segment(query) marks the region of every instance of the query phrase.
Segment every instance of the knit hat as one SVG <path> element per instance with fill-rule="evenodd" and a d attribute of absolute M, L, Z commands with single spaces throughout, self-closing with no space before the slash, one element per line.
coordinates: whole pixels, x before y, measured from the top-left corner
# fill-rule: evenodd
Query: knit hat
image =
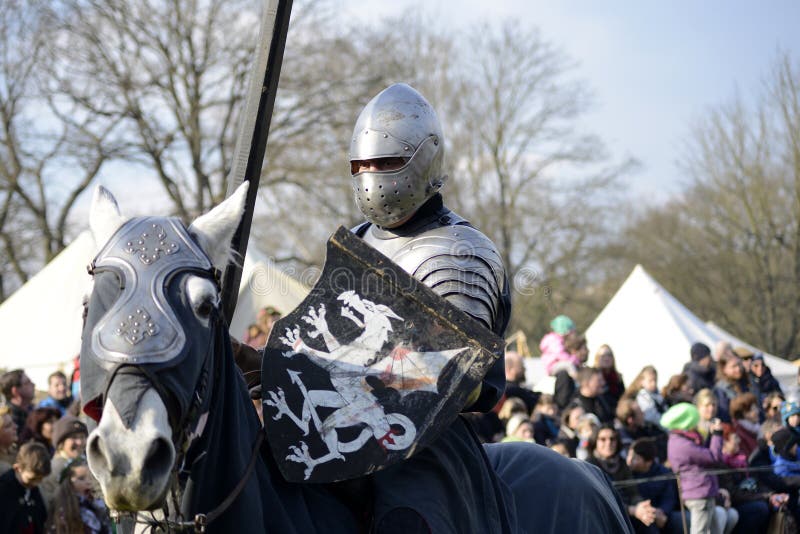
<path fill-rule="evenodd" d="M 696 342 L 691 346 L 690 353 L 692 361 L 698 361 L 710 355 L 711 353 L 710 348 L 706 345 L 700 342 Z"/>
<path fill-rule="evenodd" d="M 790 448 L 794 445 L 798 443 L 798 439 L 792 431 L 787 428 L 781 428 L 772 435 L 772 440 L 774 451 L 780 455 L 787 456 Z"/>
<path fill-rule="evenodd" d="M 660 420 L 661 426 L 671 430 L 691 430 L 697 426 L 699 419 L 699 413 L 696 407 L 692 403 L 684 402 L 675 405 L 668 409 L 662 416 Z"/>
<path fill-rule="evenodd" d="M 574 331 L 576 328 L 575 324 L 572 319 L 565 315 L 559 315 L 552 320 L 550 324 L 551 330 L 556 333 L 563 336 L 564 335 L 571 331 Z"/>
<path fill-rule="evenodd" d="M 56 448 L 67 438 L 75 434 L 82 432 L 88 436 L 88 430 L 85 424 L 72 415 L 66 415 L 57 421 L 53 426 L 52 438 L 54 445 Z"/>
<path fill-rule="evenodd" d="M 764 361 L 764 357 L 763 353 L 759 352 L 756 352 L 753 357 L 753 361 L 755 361 L 759 360 L 763 362 Z"/>
<path fill-rule="evenodd" d="M 791 415 L 800 414 L 800 404 L 794 401 L 784 401 L 781 406 L 781 419 L 784 425 L 788 426 L 787 420 Z"/>

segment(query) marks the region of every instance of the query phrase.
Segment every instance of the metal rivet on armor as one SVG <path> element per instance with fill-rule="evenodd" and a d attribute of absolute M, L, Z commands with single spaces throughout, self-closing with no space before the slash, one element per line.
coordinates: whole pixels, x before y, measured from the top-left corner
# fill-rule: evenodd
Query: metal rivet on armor
<path fill-rule="evenodd" d="M 385 134 L 384 132 L 383 137 L 384 138 L 388 138 L 388 134 Z"/>
<path fill-rule="evenodd" d="M 138 244 L 141 245 L 145 244 L 144 243 L 144 241 L 140 239 L 139 241 L 138 239 Z"/>
<path fill-rule="evenodd" d="M 138 329 L 135 328 L 130 331 L 134 334 L 137 334 L 139 332 Z"/>
<path fill-rule="evenodd" d="M 404 148 L 405 151 L 409 151 L 410 149 L 410 147 L 406 146 Z"/>
<path fill-rule="evenodd" d="M 128 241 L 127 244 L 128 247 L 131 247 L 132 246 L 132 242 Z"/>
<path fill-rule="evenodd" d="M 149 237 L 149 234 L 145 232 L 145 233 L 142 234 L 142 237 L 145 238 Z"/>
<path fill-rule="evenodd" d="M 130 320 L 134 319 L 133 318 L 133 317 L 132 315 L 128 315 L 127 319 L 128 318 Z"/>

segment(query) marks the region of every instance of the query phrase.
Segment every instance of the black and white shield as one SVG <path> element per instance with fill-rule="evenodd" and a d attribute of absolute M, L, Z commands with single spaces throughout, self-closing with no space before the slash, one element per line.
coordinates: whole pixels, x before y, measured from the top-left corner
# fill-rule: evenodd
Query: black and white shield
<path fill-rule="evenodd" d="M 341 228 L 328 240 L 326 261 L 320 279 L 300 306 L 275 324 L 266 347 L 262 368 L 263 415 L 270 448 L 285 479 L 295 482 L 328 482 L 359 477 L 407 458 L 437 438 L 439 431 L 451 423 L 505 347 L 501 338 L 439 296 L 346 229 Z"/>

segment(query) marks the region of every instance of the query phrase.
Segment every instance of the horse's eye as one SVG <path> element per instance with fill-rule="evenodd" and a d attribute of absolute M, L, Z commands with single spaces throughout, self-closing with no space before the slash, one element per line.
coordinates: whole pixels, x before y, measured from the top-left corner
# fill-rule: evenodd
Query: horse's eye
<path fill-rule="evenodd" d="M 214 308 L 213 298 L 209 297 L 202 300 L 195 308 L 195 312 L 198 317 L 203 318 L 208 318 Z"/>

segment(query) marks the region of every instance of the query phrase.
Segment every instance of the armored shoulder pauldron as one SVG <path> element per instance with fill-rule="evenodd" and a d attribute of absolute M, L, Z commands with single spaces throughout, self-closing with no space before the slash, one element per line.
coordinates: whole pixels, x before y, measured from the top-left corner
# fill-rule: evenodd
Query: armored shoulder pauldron
<path fill-rule="evenodd" d="M 194 241 L 181 221 L 177 218 L 157 217 L 144 217 L 130 220 L 121 227 L 95 258 L 92 267 L 95 271 L 114 270 L 120 278 L 121 292 L 118 298 L 92 330 L 91 349 L 97 357 L 108 362 L 151 363 L 166 363 L 181 354 L 186 343 L 186 334 L 166 296 L 167 282 L 172 275 L 180 271 L 211 272 L 212 264 L 208 257 Z"/>

